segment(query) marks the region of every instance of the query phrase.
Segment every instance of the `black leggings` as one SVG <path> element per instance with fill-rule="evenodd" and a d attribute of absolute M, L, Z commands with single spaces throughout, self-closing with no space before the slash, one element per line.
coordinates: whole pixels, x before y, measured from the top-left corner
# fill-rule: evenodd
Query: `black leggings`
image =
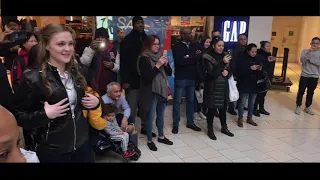
<path fill-rule="evenodd" d="M 212 127 L 213 125 L 214 116 L 216 111 L 216 108 L 210 108 L 208 109 L 207 118 L 207 123 L 208 127 Z M 220 122 L 222 127 L 227 125 L 226 120 L 226 108 L 218 108 Z"/>
<path fill-rule="evenodd" d="M 254 110 L 263 110 L 264 108 L 265 101 L 265 97 L 267 93 L 267 90 L 266 92 L 260 93 L 258 93 L 256 98 L 254 106 Z M 258 107 L 259 105 L 259 109 Z"/>

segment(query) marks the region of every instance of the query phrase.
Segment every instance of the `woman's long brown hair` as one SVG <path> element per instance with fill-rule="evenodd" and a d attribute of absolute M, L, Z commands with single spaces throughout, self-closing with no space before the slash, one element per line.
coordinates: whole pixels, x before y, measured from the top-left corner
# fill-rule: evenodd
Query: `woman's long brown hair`
<path fill-rule="evenodd" d="M 40 35 L 40 41 L 38 45 L 39 49 L 38 50 L 38 57 L 37 59 L 42 70 L 42 80 L 49 93 L 49 95 L 52 95 L 52 89 L 50 84 L 47 79 L 47 60 L 48 62 L 50 56 L 50 52 L 46 49 L 53 36 L 57 33 L 64 32 L 68 32 L 72 33 L 63 25 L 57 24 L 48 24 L 41 30 Z M 75 85 L 80 87 L 84 90 L 86 90 L 87 84 L 85 78 L 79 73 L 78 68 L 78 64 L 76 63 L 75 54 L 73 54 L 71 59 L 69 63 L 66 64 L 66 71 L 67 71 L 72 74 L 71 75 Z"/>
<path fill-rule="evenodd" d="M 153 44 L 155 41 L 155 39 L 158 39 L 159 41 L 159 45 L 160 43 L 160 38 L 158 36 L 154 35 L 150 35 L 148 36 L 147 36 L 143 42 L 143 48 L 141 52 L 141 56 L 142 55 L 146 52 L 150 51 L 150 48 L 151 50 Z"/>

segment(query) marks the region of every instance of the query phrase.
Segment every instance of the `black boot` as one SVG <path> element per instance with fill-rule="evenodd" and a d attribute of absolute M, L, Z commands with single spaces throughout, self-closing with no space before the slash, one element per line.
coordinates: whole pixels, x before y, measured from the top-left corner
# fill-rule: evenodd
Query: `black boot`
<path fill-rule="evenodd" d="M 213 130 L 213 126 L 208 126 L 208 137 L 213 140 L 217 140 L 216 136 L 215 135 Z"/>
<path fill-rule="evenodd" d="M 257 116 L 255 117 L 260 117 L 260 112 L 258 110 L 254 110 L 253 113 L 253 115 Z"/>
<path fill-rule="evenodd" d="M 221 133 L 226 134 L 228 136 L 232 137 L 235 135 L 229 131 L 227 127 L 227 125 L 223 125 L 221 129 Z"/>
<path fill-rule="evenodd" d="M 228 113 L 235 116 L 236 114 L 237 116 L 237 114 L 233 107 L 231 108 L 229 107 L 227 111 Z"/>
<path fill-rule="evenodd" d="M 259 113 L 266 115 L 270 115 L 271 114 L 264 109 L 265 108 L 260 108 Z"/>

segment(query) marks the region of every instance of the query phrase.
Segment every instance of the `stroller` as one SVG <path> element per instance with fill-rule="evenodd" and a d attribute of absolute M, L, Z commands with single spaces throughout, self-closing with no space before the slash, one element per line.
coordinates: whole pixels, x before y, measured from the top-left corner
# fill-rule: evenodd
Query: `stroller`
<path fill-rule="evenodd" d="M 103 131 L 99 131 L 99 135 L 100 139 L 94 146 L 94 151 L 97 153 L 102 155 L 109 151 L 111 151 L 116 152 L 116 153 L 121 155 L 127 164 L 129 161 L 128 162 L 128 158 L 125 157 L 121 148 L 120 142 L 119 141 L 115 141 L 111 139 L 109 134 L 108 134 L 102 130 Z M 133 156 L 130 157 L 129 160 L 137 161 L 140 157 L 141 156 L 141 152 L 137 147 L 136 145 L 129 141 L 128 147 L 128 151 L 132 152 Z"/>

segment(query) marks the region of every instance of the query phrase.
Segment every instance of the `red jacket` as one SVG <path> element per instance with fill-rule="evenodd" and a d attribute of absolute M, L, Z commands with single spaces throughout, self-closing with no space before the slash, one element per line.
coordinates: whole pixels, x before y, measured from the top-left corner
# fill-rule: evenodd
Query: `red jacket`
<path fill-rule="evenodd" d="M 11 70 L 11 81 L 14 88 L 20 81 L 20 79 L 24 70 L 26 69 L 26 65 L 28 64 L 28 52 L 23 49 L 21 49 L 17 57 L 14 59 Z M 23 57 L 24 63 L 24 67 L 22 67 L 20 60 L 22 60 Z"/>

